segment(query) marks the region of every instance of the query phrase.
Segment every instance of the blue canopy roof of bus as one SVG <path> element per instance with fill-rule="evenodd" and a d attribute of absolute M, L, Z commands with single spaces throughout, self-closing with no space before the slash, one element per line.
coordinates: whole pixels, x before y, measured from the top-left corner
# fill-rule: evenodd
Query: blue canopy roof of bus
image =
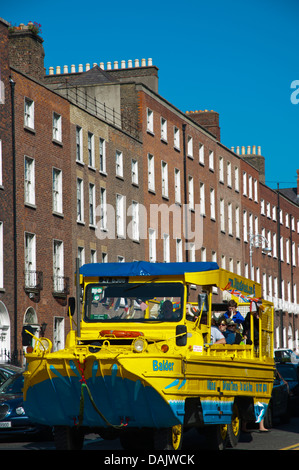
<path fill-rule="evenodd" d="M 111 263 L 95 263 L 83 265 L 80 269 L 80 274 L 87 277 L 117 277 L 140 276 L 171 275 L 182 275 L 189 272 L 201 272 L 219 269 L 217 262 L 184 262 L 162 263 L 153 263 L 142 261 L 137 261 L 135 262 L 129 262 L 123 263 L 119 262 Z"/>

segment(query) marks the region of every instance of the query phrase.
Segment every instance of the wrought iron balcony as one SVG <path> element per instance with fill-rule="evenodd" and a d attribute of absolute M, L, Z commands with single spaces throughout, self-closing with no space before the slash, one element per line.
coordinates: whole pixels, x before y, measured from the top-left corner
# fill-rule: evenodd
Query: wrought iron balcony
<path fill-rule="evenodd" d="M 39 293 L 43 288 L 43 273 L 42 271 L 30 270 L 25 270 L 24 273 L 24 288 L 25 292 L 30 293 Z"/>
<path fill-rule="evenodd" d="M 67 296 L 70 292 L 70 286 L 69 277 L 62 276 L 58 276 L 54 275 L 53 277 L 52 275 L 52 283 L 53 281 L 52 288 L 52 293 L 54 297 L 61 297 L 63 298 Z"/>

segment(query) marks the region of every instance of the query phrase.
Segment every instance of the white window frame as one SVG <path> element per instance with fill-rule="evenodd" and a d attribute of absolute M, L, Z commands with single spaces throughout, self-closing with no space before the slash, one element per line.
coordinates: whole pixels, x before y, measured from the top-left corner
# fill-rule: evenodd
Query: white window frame
<path fill-rule="evenodd" d="M 58 142 L 62 142 L 62 119 L 61 115 L 55 112 L 53 112 L 53 140 L 57 141 Z"/>
<path fill-rule="evenodd" d="M 215 192 L 214 188 L 210 188 L 210 217 L 212 220 L 216 220 L 216 216 L 215 201 Z"/>
<path fill-rule="evenodd" d="M 182 262 L 183 260 L 183 244 L 182 239 L 178 238 L 176 238 L 176 262 Z"/>
<path fill-rule="evenodd" d="M 168 190 L 168 165 L 165 161 L 161 161 L 161 174 L 162 192 L 162 197 L 168 198 L 169 193 Z"/>
<path fill-rule="evenodd" d="M 200 183 L 199 193 L 200 195 L 200 214 L 203 216 L 205 216 L 206 212 L 205 201 L 205 183 L 201 182 Z"/>
<path fill-rule="evenodd" d="M 53 208 L 53 212 L 55 212 L 61 214 L 63 213 L 63 207 L 62 176 L 62 170 L 53 167 L 52 172 L 52 187 L 53 195 L 52 193 Z"/>
<path fill-rule="evenodd" d="M 125 196 L 124 196 L 120 194 L 116 194 L 116 229 L 117 237 L 120 238 L 124 238 L 125 236 Z"/>
<path fill-rule="evenodd" d="M 205 164 L 204 159 L 204 145 L 201 143 L 199 143 L 199 162 L 202 166 L 203 165 Z"/>
<path fill-rule="evenodd" d="M 179 127 L 178 129 L 175 125 L 173 129 L 174 135 L 174 148 L 178 150 L 180 150 L 180 132 Z"/>
<path fill-rule="evenodd" d="M 76 162 L 81 163 L 83 163 L 83 134 L 82 127 L 78 126 L 76 126 Z"/>
<path fill-rule="evenodd" d="M 149 261 L 152 262 L 156 262 L 156 230 L 151 228 L 149 228 Z"/>
<path fill-rule="evenodd" d="M 102 187 L 100 187 L 100 218 L 101 216 L 100 223 L 100 229 L 106 231 L 107 229 L 107 203 L 106 188 Z"/>
<path fill-rule="evenodd" d="M 187 153 L 188 157 L 193 158 L 193 137 L 189 135 L 187 137 Z"/>
<path fill-rule="evenodd" d="M 34 129 L 34 101 L 31 99 L 27 97 L 25 97 L 24 100 L 24 126 L 30 129 Z"/>
<path fill-rule="evenodd" d="M 189 175 L 188 178 L 188 194 L 189 206 L 189 210 L 194 210 L 194 181 L 193 177 Z"/>
<path fill-rule="evenodd" d="M 138 161 L 135 159 L 131 159 L 131 180 L 132 184 L 137 185 L 139 184 L 138 165 Z"/>
<path fill-rule="evenodd" d="M 174 171 L 175 193 L 175 203 L 180 204 L 181 204 L 181 187 L 180 174 L 180 170 L 176 168 L 175 167 Z"/>
<path fill-rule="evenodd" d="M 100 173 L 105 174 L 106 174 L 106 140 L 100 137 L 99 140 L 99 169 Z"/>
<path fill-rule="evenodd" d="M 214 171 L 214 151 L 210 150 L 209 153 L 209 170 Z"/>
<path fill-rule="evenodd" d="M 35 205 L 35 161 L 34 159 L 30 157 L 25 155 L 24 158 L 24 195 L 25 203 L 28 204 Z"/>
<path fill-rule="evenodd" d="M 161 140 L 165 142 L 167 142 L 167 120 L 165 118 L 161 117 Z"/>
<path fill-rule="evenodd" d="M 153 191 L 155 191 L 155 166 L 154 155 L 150 154 L 148 154 L 148 190 Z"/>
<path fill-rule="evenodd" d="M 24 250 L 25 254 L 24 258 L 25 262 L 25 287 L 36 287 L 36 235 L 33 233 L 25 232 L 24 237 Z"/>
<path fill-rule="evenodd" d="M 149 108 L 147 108 L 147 131 L 151 133 L 154 133 L 154 118 L 153 111 Z"/>
<path fill-rule="evenodd" d="M 82 178 L 77 177 L 77 189 L 76 187 L 77 193 L 77 222 L 80 223 L 84 223 L 84 183 Z"/>
<path fill-rule="evenodd" d="M 116 150 L 115 158 L 116 166 L 116 176 L 122 178 L 123 176 L 123 152 Z"/>
<path fill-rule="evenodd" d="M 96 223 L 95 214 L 96 216 L 96 201 L 95 188 L 95 184 L 93 183 L 89 183 L 89 224 L 91 227 L 95 227 Z"/>
<path fill-rule="evenodd" d="M 132 239 L 135 241 L 139 241 L 140 236 L 139 229 L 139 203 L 136 201 L 132 201 Z"/>
<path fill-rule="evenodd" d="M 64 292 L 65 288 L 64 281 L 64 246 L 63 241 L 59 240 L 53 240 L 53 287 L 55 292 Z"/>
<path fill-rule="evenodd" d="M 90 168 L 95 168 L 95 157 L 94 140 L 94 134 L 90 132 L 88 132 L 88 163 Z"/>
<path fill-rule="evenodd" d="M 169 234 L 164 233 L 163 236 L 163 261 L 166 262 L 170 262 L 170 238 Z"/>

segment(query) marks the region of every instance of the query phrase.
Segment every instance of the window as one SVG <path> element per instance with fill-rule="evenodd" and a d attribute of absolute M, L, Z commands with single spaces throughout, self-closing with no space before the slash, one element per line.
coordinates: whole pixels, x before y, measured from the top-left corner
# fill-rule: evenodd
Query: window
<path fill-rule="evenodd" d="M 258 202 L 258 184 L 257 179 L 254 179 L 254 201 L 257 202 Z"/>
<path fill-rule="evenodd" d="M 220 230 L 223 232 L 225 232 L 225 216 L 224 205 L 224 201 L 221 197 L 220 202 Z"/>
<path fill-rule="evenodd" d="M 213 151 L 209 151 L 209 169 L 213 171 L 214 171 L 214 153 Z"/>
<path fill-rule="evenodd" d="M 28 98 L 25 98 L 24 109 L 24 126 L 30 128 L 30 129 L 34 129 L 34 101 Z"/>
<path fill-rule="evenodd" d="M 133 159 L 131 161 L 131 178 L 132 184 L 137 185 L 138 185 L 138 161 Z"/>
<path fill-rule="evenodd" d="M 100 189 L 100 218 L 101 216 L 100 223 L 100 228 L 103 230 L 107 230 L 107 212 L 106 193 L 106 189 L 102 187 Z"/>
<path fill-rule="evenodd" d="M 167 142 L 167 120 L 161 117 L 161 140 L 162 140 L 166 142 Z"/>
<path fill-rule="evenodd" d="M 237 206 L 235 210 L 235 222 L 236 234 L 236 238 L 239 238 L 240 240 L 240 210 L 238 206 Z"/>
<path fill-rule="evenodd" d="M 85 264 L 85 251 L 84 247 L 80 246 L 78 246 L 78 251 L 79 267 L 80 267 Z"/>
<path fill-rule="evenodd" d="M 248 242 L 248 225 L 247 212 L 245 209 L 243 212 L 243 238 L 244 242 Z"/>
<path fill-rule="evenodd" d="M 154 229 L 150 228 L 149 229 L 149 261 L 152 262 L 156 262 L 156 232 Z"/>
<path fill-rule="evenodd" d="M 175 186 L 175 203 L 181 204 L 181 189 L 180 174 L 180 170 L 176 168 L 175 168 L 174 172 Z"/>
<path fill-rule="evenodd" d="M 0 221 L 0 288 L 3 288 L 4 286 L 4 260 L 3 255 L 4 251 L 3 246 L 4 246 L 3 233 L 3 222 Z"/>
<path fill-rule="evenodd" d="M 222 184 L 224 181 L 224 166 L 223 157 L 219 157 L 219 180 Z"/>
<path fill-rule="evenodd" d="M 189 176 L 188 179 L 188 190 L 189 204 L 189 208 L 190 210 L 194 210 L 194 182 L 193 177 Z"/>
<path fill-rule="evenodd" d="M 215 190 L 212 188 L 210 188 L 210 218 L 214 220 L 215 220 Z"/>
<path fill-rule="evenodd" d="M 243 195 L 246 196 L 247 196 L 247 173 L 245 172 L 243 172 Z"/>
<path fill-rule="evenodd" d="M 199 163 L 203 165 L 204 165 L 204 145 L 200 143 L 199 144 Z"/>
<path fill-rule="evenodd" d="M 77 222 L 79 222 L 83 223 L 84 221 L 84 200 L 83 185 L 83 181 L 81 178 L 77 178 Z"/>
<path fill-rule="evenodd" d="M 25 160 L 24 163 L 25 167 L 24 170 L 25 198 L 25 203 L 31 204 L 34 205 L 35 203 L 35 164 L 34 159 L 33 159 L 29 157 L 25 156 Z"/>
<path fill-rule="evenodd" d="M 162 161 L 161 164 L 161 168 L 162 186 L 162 196 L 167 198 L 168 196 L 168 166 L 166 162 Z"/>
<path fill-rule="evenodd" d="M 29 233 L 25 233 L 25 287 L 36 287 L 36 238 L 35 234 Z"/>
<path fill-rule="evenodd" d="M 232 180 L 231 167 L 231 163 L 229 162 L 227 162 L 227 183 L 228 187 L 232 188 Z"/>
<path fill-rule="evenodd" d="M 125 235 L 125 198 L 123 195 L 117 194 L 116 197 L 116 226 L 117 236 L 123 238 Z"/>
<path fill-rule="evenodd" d="M 200 185 L 200 211 L 201 215 L 205 215 L 205 184 L 201 182 Z"/>
<path fill-rule="evenodd" d="M 94 226 L 95 226 L 95 185 L 91 183 L 89 185 L 89 225 Z"/>
<path fill-rule="evenodd" d="M 235 167 L 235 191 L 238 192 L 239 192 L 239 168 L 237 167 Z"/>
<path fill-rule="evenodd" d="M 54 168 L 53 169 L 53 189 L 52 187 L 53 193 L 53 211 L 58 213 L 62 213 L 63 211 L 62 198 L 62 171 L 58 169 Z"/>
<path fill-rule="evenodd" d="M 136 241 L 139 241 L 139 203 L 134 201 L 132 201 L 132 239 Z"/>
<path fill-rule="evenodd" d="M 179 150 L 180 148 L 180 133 L 178 128 L 176 127 L 174 127 L 174 147 Z"/>
<path fill-rule="evenodd" d="M 58 240 L 54 240 L 53 243 L 53 286 L 54 292 L 65 292 L 64 275 L 64 251 L 63 242 Z"/>
<path fill-rule="evenodd" d="M 249 199 L 252 199 L 253 197 L 253 184 L 252 177 L 250 174 L 248 177 L 248 193 Z"/>
<path fill-rule="evenodd" d="M 190 136 L 188 136 L 187 141 L 187 148 L 188 156 L 192 158 L 193 158 L 193 138 Z"/>
<path fill-rule="evenodd" d="M 82 128 L 78 126 L 76 126 L 76 161 L 82 163 L 83 163 L 83 143 L 82 132 Z"/>
<path fill-rule="evenodd" d="M 154 156 L 150 154 L 148 154 L 148 189 L 152 191 L 155 191 L 155 181 L 154 164 Z"/>
<path fill-rule="evenodd" d="M 94 168 L 95 167 L 95 163 L 94 146 L 94 136 L 92 133 L 88 132 L 88 163 L 90 167 Z"/>
<path fill-rule="evenodd" d="M 170 239 L 169 234 L 163 234 L 163 261 L 166 262 L 170 262 Z"/>
<path fill-rule="evenodd" d="M 233 228 L 232 211 L 232 204 L 230 203 L 228 203 L 228 231 L 229 235 L 233 235 Z"/>
<path fill-rule="evenodd" d="M 176 261 L 178 262 L 182 262 L 183 260 L 182 240 L 182 239 L 177 238 L 176 241 Z"/>
<path fill-rule="evenodd" d="M 147 131 L 152 133 L 154 132 L 153 119 L 153 111 L 148 108 L 147 111 Z"/>
<path fill-rule="evenodd" d="M 97 261 L 97 251 L 95 249 L 91 249 L 90 254 L 90 262 L 92 263 L 96 263 Z"/>
<path fill-rule="evenodd" d="M 100 138 L 99 141 L 99 148 L 100 166 L 100 172 L 102 173 L 106 173 L 106 142 L 104 139 Z"/>
<path fill-rule="evenodd" d="M 61 142 L 62 140 L 62 128 L 61 119 L 61 115 L 57 114 L 58 113 L 53 112 L 53 139 L 58 142 Z"/>
<path fill-rule="evenodd" d="M 116 151 L 116 176 L 121 177 L 123 177 L 123 156 L 122 152 L 118 151 Z"/>

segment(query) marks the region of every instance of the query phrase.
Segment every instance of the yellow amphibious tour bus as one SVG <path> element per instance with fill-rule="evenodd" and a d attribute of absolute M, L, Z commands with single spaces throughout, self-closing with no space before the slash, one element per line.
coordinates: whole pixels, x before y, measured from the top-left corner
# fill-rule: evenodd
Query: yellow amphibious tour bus
<path fill-rule="evenodd" d="M 53 352 L 50 339 L 34 337 L 34 350 L 26 354 L 27 363 L 24 386 L 24 405 L 27 413 L 36 422 L 53 426 L 56 449 L 77 449 L 82 447 L 85 433 L 95 432 L 105 439 L 119 437 L 124 449 L 139 449 L 176 450 L 181 448 L 184 431 L 193 426 L 205 434 L 211 447 L 218 449 L 237 445 L 241 420 L 260 422 L 271 397 L 274 374 L 273 345 L 273 305 L 261 299 L 261 285 L 219 268 L 215 262 L 166 263 L 139 262 L 86 264 L 79 269 L 77 264 L 76 287 L 77 292 L 76 315 L 73 303 L 75 299 L 70 299 L 69 311 L 71 326 L 64 349 Z M 227 304 L 213 302 L 215 288 L 238 298 L 244 316 L 254 303 L 258 310 L 258 323 L 255 341 L 250 344 L 213 344 L 213 318 L 226 310 Z M 197 287 L 197 303 L 188 300 Z M 251 317 L 250 324 L 252 339 L 256 322 Z"/>

